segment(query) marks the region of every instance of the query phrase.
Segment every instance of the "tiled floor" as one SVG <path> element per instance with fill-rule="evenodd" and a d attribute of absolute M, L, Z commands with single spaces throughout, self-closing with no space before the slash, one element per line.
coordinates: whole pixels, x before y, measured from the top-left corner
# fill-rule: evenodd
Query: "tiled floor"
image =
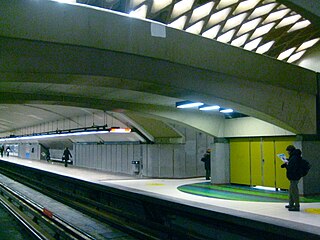
<path fill-rule="evenodd" d="M 264 202 L 250 202 L 227 200 L 218 199 L 198 196 L 181 192 L 177 188 L 178 186 L 191 183 L 201 182 L 205 181 L 204 178 L 186 179 L 139 179 L 125 175 L 110 174 L 105 172 L 79 168 L 72 166 L 65 167 L 59 163 L 50 163 L 9 157 L 3 159 L 16 163 L 53 172 L 59 174 L 94 182 L 98 184 L 109 185 L 130 191 L 138 192 L 142 194 L 148 195 L 160 198 L 214 211 L 222 212 L 255 220 L 264 222 L 268 222 L 289 228 L 300 229 L 317 234 L 320 240 L 320 214 L 315 214 L 307 213 L 304 209 L 313 208 L 320 209 L 320 203 L 305 203 L 301 204 L 301 212 L 290 212 L 284 208 L 284 203 Z"/>

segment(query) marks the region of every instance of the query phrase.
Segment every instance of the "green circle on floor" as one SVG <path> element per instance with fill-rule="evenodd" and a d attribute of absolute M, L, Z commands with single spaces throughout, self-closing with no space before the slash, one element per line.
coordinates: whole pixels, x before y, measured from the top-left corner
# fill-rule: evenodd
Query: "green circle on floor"
<path fill-rule="evenodd" d="M 200 183 L 184 185 L 178 187 L 178 190 L 183 192 L 200 196 L 214 198 L 230 200 L 244 201 L 265 202 L 288 202 L 288 191 L 276 191 L 276 189 L 272 190 L 268 190 L 260 189 L 249 186 L 229 184 L 218 185 L 214 185 L 209 182 L 202 182 Z M 310 197 L 300 197 L 300 203 L 320 202 L 320 196 L 314 196 Z"/>

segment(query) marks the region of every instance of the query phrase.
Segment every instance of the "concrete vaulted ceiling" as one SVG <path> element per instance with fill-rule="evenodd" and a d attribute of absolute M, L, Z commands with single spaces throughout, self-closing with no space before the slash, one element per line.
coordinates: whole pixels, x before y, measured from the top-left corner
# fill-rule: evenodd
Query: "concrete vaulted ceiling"
<path fill-rule="evenodd" d="M 313 134 L 316 130 L 316 73 L 311 71 L 208 39 L 160 25 L 109 11 L 76 5 L 68 5 L 47 1 L 13 1 L 1 2 L 0 37 L 1 58 L 0 71 L 0 108 L 2 108 L 0 131 L 5 131 L 43 121 L 50 121 L 59 115 L 63 116 L 67 108 L 51 109 L 56 114 L 50 115 L 50 108 L 46 107 L 48 116 L 40 116 L 34 106 L 40 104 L 70 106 L 83 108 L 98 109 L 112 111 L 127 111 L 151 115 L 160 119 L 171 119 L 191 125 L 215 135 L 214 125 L 209 129 L 201 129 L 201 123 L 221 119 L 221 115 L 178 111 L 175 107 L 175 101 L 188 100 L 199 101 L 233 108 L 240 112 L 266 121 L 294 132 Z M 152 26 L 166 32 L 164 36 L 155 36 L 151 31 Z M 30 116 L 20 122 L 13 117 L 16 112 Z M 31 104 L 33 108 L 32 113 L 28 114 Z"/>

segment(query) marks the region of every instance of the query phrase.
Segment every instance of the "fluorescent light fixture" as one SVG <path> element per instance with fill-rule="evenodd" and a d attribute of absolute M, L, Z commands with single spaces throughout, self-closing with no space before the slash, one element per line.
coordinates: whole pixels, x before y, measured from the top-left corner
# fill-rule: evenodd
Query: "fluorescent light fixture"
<path fill-rule="evenodd" d="M 120 133 L 130 133 L 132 129 L 128 128 L 125 128 L 114 127 L 106 129 L 104 127 L 103 130 L 89 130 L 81 129 L 81 131 L 77 130 L 78 129 L 73 129 L 74 132 L 67 132 L 73 130 L 61 130 L 62 132 L 57 131 L 44 133 L 40 133 L 32 135 L 18 136 L 9 137 L 5 138 L 0 138 L 0 142 L 13 142 L 27 140 L 38 140 L 45 139 L 60 138 L 67 137 L 80 136 L 95 135 L 99 134 Z M 100 127 L 96 128 L 97 129 Z"/>
<path fill-rule="evenodd" d="M 200 110 L 205 111 L 216 110 L 220 109 L 220 106 L 216 105 L 202 105 L 204 106 L 200 106 L 199 109 Z"/>
<path fill-rule="evenodd" d="M 227 108 L 220 108 L 219 112 L 224 113 L 232 113 L 233 111 L 233 109 Z"/>
<path fill-rule="evenodd" d="M 181 101 L 183 102 L 176 102 L 176 107 L 179 108 L 183 109 L 186 108 L 194 108 L 204 105 L 203 103 L 199 102 L 185 101 Z"/>
<path fill-rule="evenodd" d="M 109 131 L 105 130 L 107 131 L 87 131 L 70 133 L 54 134 L 49 134 L 29 136 L 15 137 L 6 138 L 0 139 L 0 142 L 9 142 L 25 140 L 33 140 L 46 139 L 62 137 L 81 136 L 87 135 L 104 134 L 109 133 Z"/>
<path fill-rule="evenodd" d="M 110 133 L 130 133 L 131 131 L 131 129 L 129 128 L 111 128 L 110 131 Z"/>

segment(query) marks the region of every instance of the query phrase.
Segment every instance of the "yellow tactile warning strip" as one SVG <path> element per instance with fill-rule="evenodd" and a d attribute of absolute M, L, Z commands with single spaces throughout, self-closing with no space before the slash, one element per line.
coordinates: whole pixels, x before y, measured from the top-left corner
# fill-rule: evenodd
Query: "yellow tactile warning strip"
<path fill-rule="evenodd" d="M 313 214 L 320 214 L 320 208 L 308 208 L 304 210 L 305 212 Z"/>
<path fill-rule="evenodd" d="M 154 186 L 165 186 L 165 184 L 161 183 L 148 183 L 145 185 Z"/>

